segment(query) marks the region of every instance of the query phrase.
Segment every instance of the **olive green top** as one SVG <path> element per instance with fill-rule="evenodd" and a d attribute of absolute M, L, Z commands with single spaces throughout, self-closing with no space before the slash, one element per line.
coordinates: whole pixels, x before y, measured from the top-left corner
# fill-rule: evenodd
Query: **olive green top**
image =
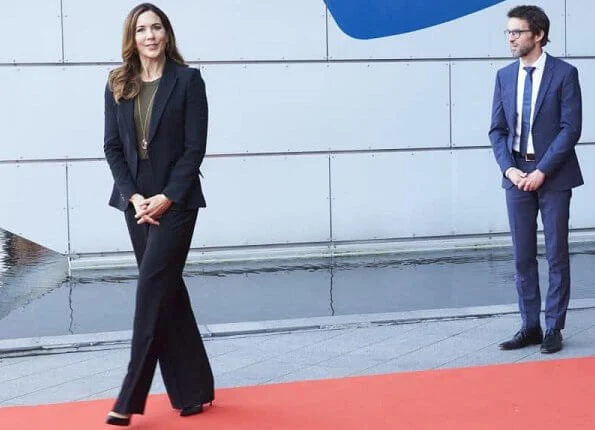
<path fill-rule="evenodd" d="M 148 159 L 149 157 L 148 149 L 143 149 L 143 139 L 148 140 L 152 110 L 155 96 L 160 80 L 160 78 L 150 82 L 143 82 L 141 91 L 135 99 L 134 106 L 134 118 L 137 136 L 137 150 L 140 159 Z"/>

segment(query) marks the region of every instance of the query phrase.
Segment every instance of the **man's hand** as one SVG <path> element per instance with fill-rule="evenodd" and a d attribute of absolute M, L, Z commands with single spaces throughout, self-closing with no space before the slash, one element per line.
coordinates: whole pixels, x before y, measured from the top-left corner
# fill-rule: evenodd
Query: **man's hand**
<path fill-rule="evenodd" d="M 545 178 L 545 174 L 539 170 L 537 168 L 520 181 L 517 185 L 518 189 L 524 191 L 535 191 L 539 189 L 543 185 Z"/>
<path fill-rule="evenodd" d="M 520 182 L 520 181 L 527 177 L 527 173 L 524 172 L 517 168 L 513 167 L 512 167 L 506 171 L 506 175 L 509 180 L 517 187 Z"/>
<path fill-rule="evenodd" d="M 142 209 L 136 213 L 135 218 L 139 219 L 136 223 L 141 224 L 147 222 L 154 225 L 159 225 L 158 219 L 168 210 L 173 203 L 173 201 L 169 199 L 163 194 L 159 194 L 143 200 L 141 204 L 142 205 Z"/>

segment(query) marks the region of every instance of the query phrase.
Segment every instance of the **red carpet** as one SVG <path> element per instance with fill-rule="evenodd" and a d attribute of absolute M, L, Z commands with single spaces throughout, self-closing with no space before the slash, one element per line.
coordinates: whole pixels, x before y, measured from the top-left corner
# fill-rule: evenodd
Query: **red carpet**
<path fill-rule="evenodd" d="M 265 430 L 318 429 L 397 429 L 468 430 L 505 429 L 542 430 L 595 429 L 595 357 L 520 364 L 454 369 L 292 383 L 218 390 L 215 403 L 201 415 L 181 419 L 171 408 L 165 395 L 151 396 L 145 416 L 134 416 L 130 428 L 137 429 Z M 106 413 L 113 404 L 110 400 L 28 407 L 0 408 L 0 429 L 21 430 L 36 429 L 85 430 L 117 428 L 103 424 Z"/>

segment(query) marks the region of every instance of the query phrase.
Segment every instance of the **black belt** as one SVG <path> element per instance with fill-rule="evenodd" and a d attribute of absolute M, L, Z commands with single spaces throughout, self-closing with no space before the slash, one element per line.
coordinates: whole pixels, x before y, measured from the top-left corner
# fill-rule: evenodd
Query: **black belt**
<path fill-rule="evenodd" d="M 515 157 L 518 157 L 525 160 L 525 161 L 532 162 L 536 161 L 535 154 L 526 154 L 524 155 L 517 151 L 513 150 L 512 152 Z"/>

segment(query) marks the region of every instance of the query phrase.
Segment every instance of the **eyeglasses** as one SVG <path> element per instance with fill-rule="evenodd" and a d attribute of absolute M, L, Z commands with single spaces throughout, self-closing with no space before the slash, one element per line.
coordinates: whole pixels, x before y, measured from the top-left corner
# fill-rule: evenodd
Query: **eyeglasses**
<path fill-rule="evenodd" d="M 527 32 L 531 32 L 531 30 L 529 29 L 522 29 L 524 30 L 518 29 L 514 29 L 516 30 L 504 30 L 504 33 L 506 37 L 510 40 L 514 40 L 518 39 L 521 35 L 523 33 Z"/>

